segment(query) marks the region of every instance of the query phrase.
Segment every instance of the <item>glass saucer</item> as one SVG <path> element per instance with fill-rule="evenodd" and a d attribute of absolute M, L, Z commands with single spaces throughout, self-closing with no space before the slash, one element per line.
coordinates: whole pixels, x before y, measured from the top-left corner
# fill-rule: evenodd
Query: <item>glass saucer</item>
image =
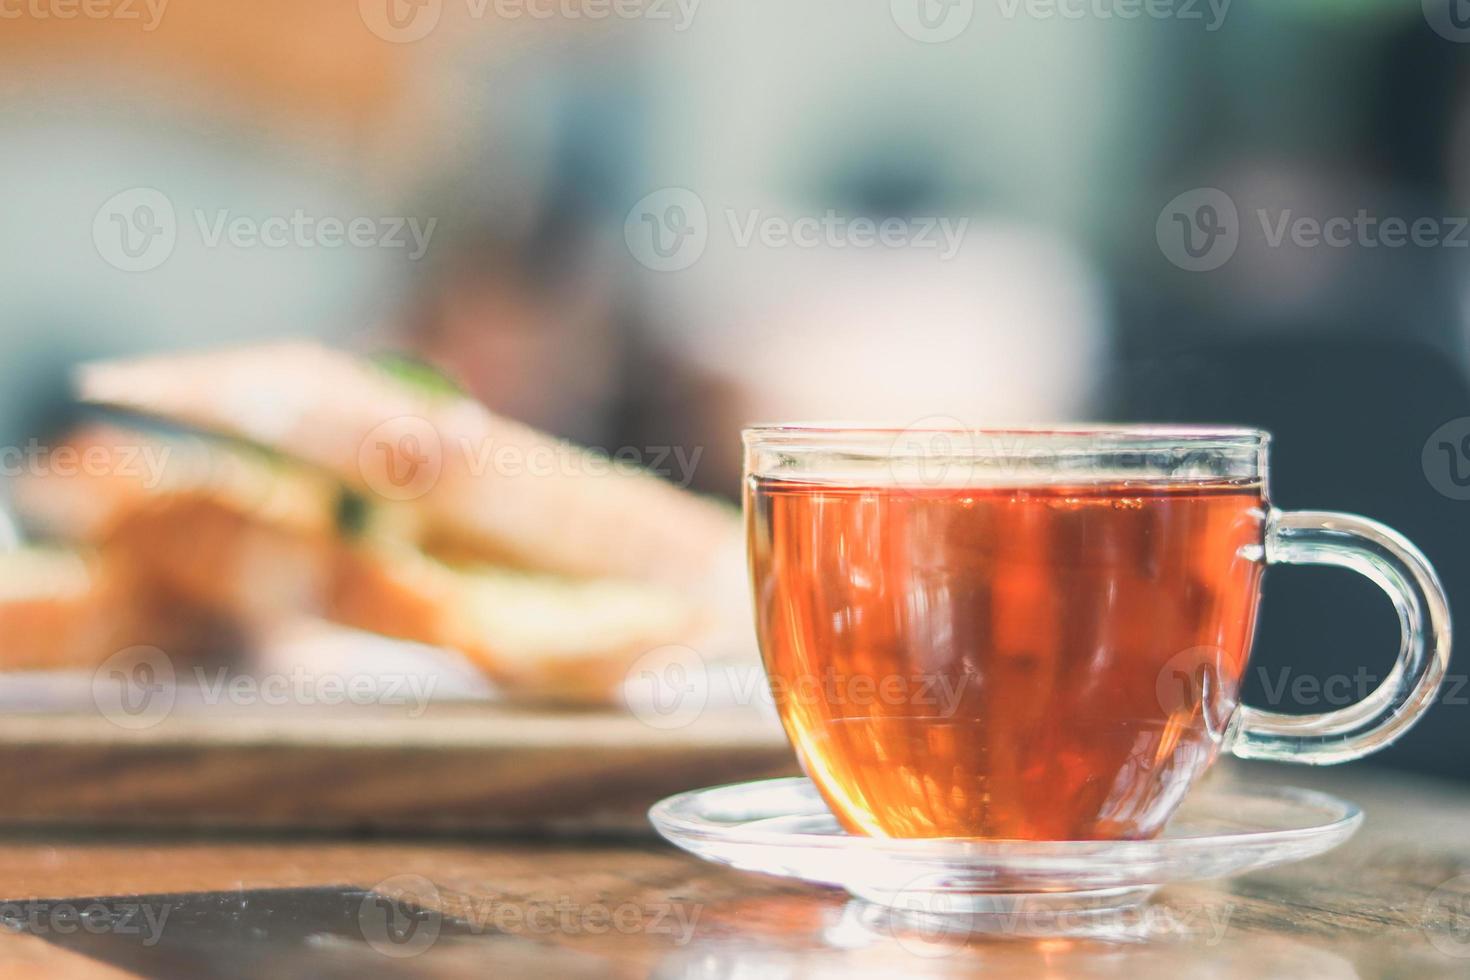
<path fill-rule="evenodd" d="M 895 839 L 852 836 L 842 830 L 808 779 L 797 776 L 688 791 L 653 805 L 648 817 L 662 837 L 701 858 L 745 870 L 839 887 L 864 900 L 909 913 L 1015 914 L 1065 912 L 1074 917 L 1115 912 L 1144 902 L 1159 885 L 1232 875 L 1316 856 L 1346 841 L 1362 823 L 1359 807 L 1326 794 L 1302 789 L 1225 785 L 1195 789 L 1158 839 L 1116 841 L 998 841 L 971 839 Z"/>

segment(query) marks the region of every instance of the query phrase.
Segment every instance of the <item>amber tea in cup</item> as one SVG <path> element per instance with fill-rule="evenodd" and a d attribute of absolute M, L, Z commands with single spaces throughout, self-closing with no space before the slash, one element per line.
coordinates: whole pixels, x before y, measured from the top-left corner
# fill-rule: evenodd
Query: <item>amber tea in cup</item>
<path fill-rule="evenodd" d="M 1437 582 L 1421 555 L 1394 533 L 1360 517 L 1272 511 L 1266 489 L 1267 435 L 1251 430 L 1112 428 L 992 432 L 959 428 L 879 429 L 780 425 L 748 430 L 745 504 L 757 627 L 765 667 L 784 727 L 808 775 L 848 832 L 882 836 L 1052 840 L 1154 837 L 1222 747 L 1244 756 L 1335 761 L 1371 752 L 1406 727 L 1438 685 L 1448 654 L 1447 610 Z M 1400 668 L 1369 699 L 1339 711 L 1306 719 L 1242 707 L 1237 700 L 1252 641 L 1264 567 L 1270 561 L 1317 562 L 1365 569 L 1408 610 Z"/>

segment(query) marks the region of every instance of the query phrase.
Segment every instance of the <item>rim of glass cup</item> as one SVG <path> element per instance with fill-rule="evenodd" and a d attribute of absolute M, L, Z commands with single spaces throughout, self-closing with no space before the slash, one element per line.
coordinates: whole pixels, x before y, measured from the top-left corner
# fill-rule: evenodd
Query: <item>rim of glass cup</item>
<path fill-rule="evenodd" d="M 791 423 L 758 423 L 745 426 L 741 431 L 745 446 L 786 445 L 813 448 L 829 445 L 833 448 L 847 450 L 866 439 L 881 440 L 889 445 L 900 436 L 930 434 L 963 434 L 975 437 L 1004 437 L 1009 436 L 1074 441 L 1078 439 L 1095 439 L 1110 443 L 1196 444 L 1217 442 L 1223 448 L 1263 447 L 1272 439 L 1268 431 L 1244 426 L 1216 425 L 1105 423 L 1039 425 L 978 426 L 917 423 L 908 426 L 842 422 L 795 422 Z"/>
<path fill-rule="evenodd" d="M 874 464 L 888 468 L 884 483 L 955 489 L 982 485 L 1116 481 L 1132 484 L 1228 482 L 1260 483 L 1264 492 L 1271 434 L 1248 426 L 1098 423 L 1038 426 L 969 427 L 946 417 L 933 417 L 905 427 L 828 421 L 751 425 L 742 430 L 748 476 L 794 476 L 839 485 L 870 478 Z"/>

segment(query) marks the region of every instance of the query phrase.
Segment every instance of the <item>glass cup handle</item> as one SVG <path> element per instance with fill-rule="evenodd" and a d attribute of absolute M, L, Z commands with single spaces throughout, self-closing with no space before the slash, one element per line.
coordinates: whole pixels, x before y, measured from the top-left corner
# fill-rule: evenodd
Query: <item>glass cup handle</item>
<path fill-rule="evenodd" d="M 1451 651 L 1451 625 L 1447 598 L 1435 572 L 1418 549 L 1398 533 L 1374 521 L 1355 515 L 1316 511 L 1282 512 L 1272 510 L 1267 517 L 1264 558 L 1268 564 L 1332 565 L 1356 570 L 1380 586 L 1394 604 L 1402 630 L 1397 662 L 1383 682 L 1363 700 L 1334 711 L 1309 715 L 1289 715 L 1241 705 L 1233 722 L 1234 736 L 1229 747 L 1238 757 L 1330 765 L 1358 758 L 1390 744 L 1414 723 L 1434 699 L 1446 671 Z"/>

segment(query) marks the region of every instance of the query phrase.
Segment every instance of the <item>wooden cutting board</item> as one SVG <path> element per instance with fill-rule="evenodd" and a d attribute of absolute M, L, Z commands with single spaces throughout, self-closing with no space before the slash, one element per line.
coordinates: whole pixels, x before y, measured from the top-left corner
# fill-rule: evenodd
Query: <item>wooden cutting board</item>
<path fill-rule="evenodd" d="M 95 712 L 0 715 L 0 827 L 375 831 L 399 833 L 514 832 L 596 834 L 647 834 L 646 808 L 666 795 L 698 787 L 796 773 L 794 758 L 777 724 L 752 710 L 712 712 L 678 730 L 659 730 L 626 713 L 533 711 L 485 703 L 437 704 L 413 718 L 396 708 L 350 706 L 289 709 L 271 706 L 211 713 L 176 712 L 153 727 L 136 731 L 122 730 Z"/>

